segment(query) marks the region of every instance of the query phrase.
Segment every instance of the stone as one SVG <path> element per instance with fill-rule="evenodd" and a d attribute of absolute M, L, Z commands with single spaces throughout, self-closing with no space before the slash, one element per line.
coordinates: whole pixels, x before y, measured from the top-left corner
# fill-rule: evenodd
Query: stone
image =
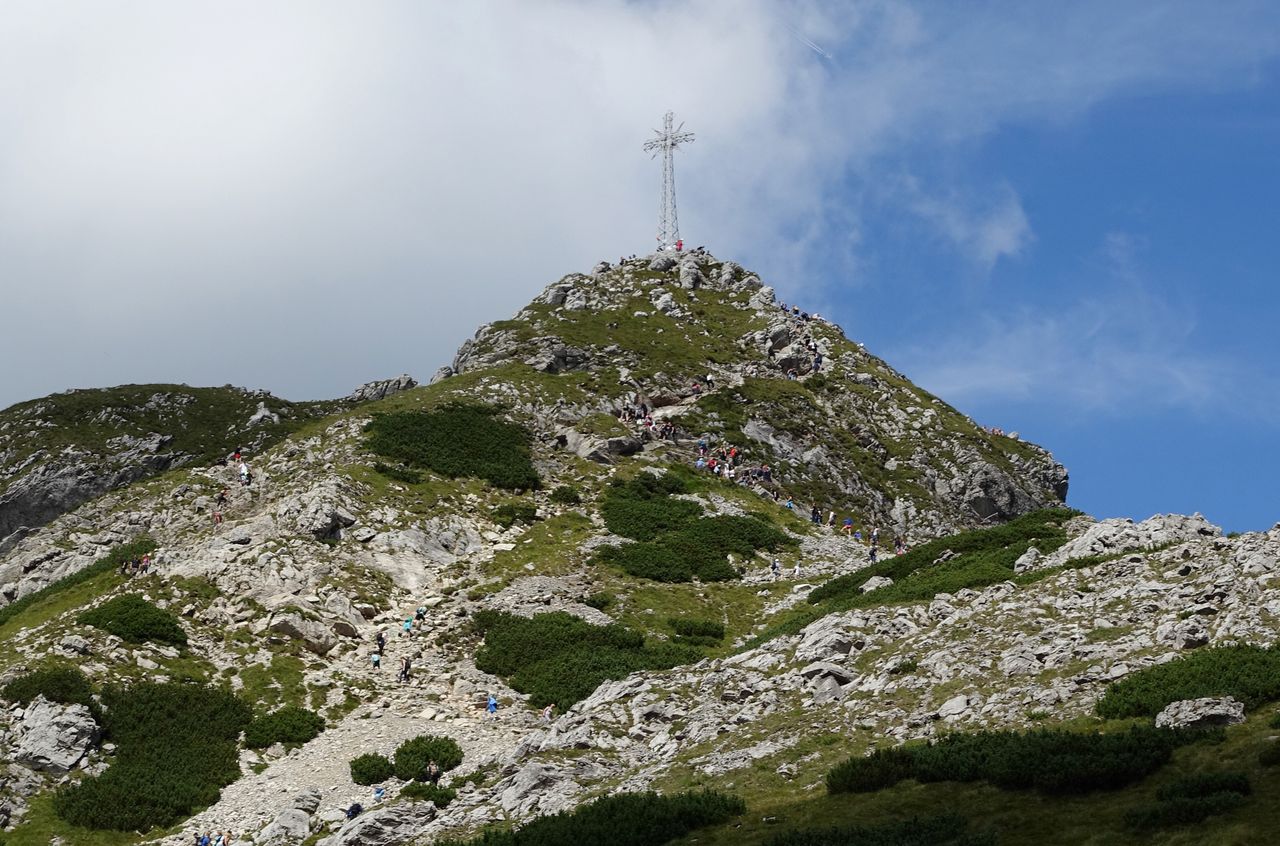
<path fill-rule="evenodd" d="M 1037 563 L 1042 556 L 1041 552 L 1035 547 L 1031 547 L 1014 562 L 1014 568 L 1015 572 L 1020 573 L 1034 569 Z"/>
<path fill-rule="evenodd" d="M 55 774 L 64 774 L 71 771 L 97 742 L 100 735 L 99 728 L 87 707 L 79 704 L 64 705 L 47 701 L 43 696 L 38 696 L 23 711 L 18 741 L 12 753 L 12 761 L 32 769 Z"/>
<path fill-rule="evenodd" d="M 318 788 L 313 787 L 303 791 L 294 797 L 290 803 L 290 807 L 304 812 L 309 815 L 315 813 L 318 809 L 323 797 L 323 792 Z"/>
<path fill-rule="evenodd" d="M 354 390 L 346 397 L 347 401 L 358 403 L 375 401 L 416 387 L 418 383 L 407 373 L 393 378 L 365 383 Z"/>
<path fill-rule="evenodd" d="M 254 842 L 260 846 L 294 846 L 307 838 L 310 833 L 311 814 L 301 809 L 291 808 L 281 811 L 273 821 L 257 835 Z"/>
<path fill-rule="evenodd" d="M 1156 727 L 1177 728 L 1208 728 L 1238 724 L 1244 721 L 1244 705 L 1230 696 L 1218 698 L 1205 698 L 1173 702 L 1164 708 L 1155 718 Z"/>
<path fill-rule="evenodd" d="M 320 622 L 308 619 L 295 611 L 287 611 L 273 616 L 269 627 L 271 631 L 302 641 L 306 648 L 315 654 L 323 656 L 333 649 L 337 642 L 336 638 L 330 629 Z"/>
<path fill-rule="evenodd" d="M 435 805 L 430 802 L 413 802 L 386 806 L 367 811 L 347 822 L 334 834 L 319 841 L 318 846 L 400 846 L 413 841 L 436 816 Z"/>
<path fill-rule="evenodd" d="M 954 719 L 964 715 L 970 711 L 971 701 L 971 696 L 964 694 L 960 694 L 950 698 L 940 707 L 936 713 L 937 717 L 943 719 Z"/>
<path fill-rule="evenodd" d="M 878 589 L 890 586 L 894 583 L 891 578 L 879 575 L 868 578 L 861 588 L 861 593 L 868 593 Z"/>

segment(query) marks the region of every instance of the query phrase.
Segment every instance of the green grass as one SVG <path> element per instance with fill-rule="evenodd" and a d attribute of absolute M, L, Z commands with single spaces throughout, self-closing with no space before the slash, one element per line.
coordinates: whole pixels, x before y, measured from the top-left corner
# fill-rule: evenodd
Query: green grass
<path fill-rule="evenodd" d="M 306 705 L 307 691 L 304 682 L 305 663 L 298 657 L 284 653 L 275 653 L 268 668 L 258 664 L 247 664 L 240 669 L 239 676 L 244 685 L 240 693 L 241 697 L 259 707 L 267 708 L 285 705 L 300 707 Z"/>

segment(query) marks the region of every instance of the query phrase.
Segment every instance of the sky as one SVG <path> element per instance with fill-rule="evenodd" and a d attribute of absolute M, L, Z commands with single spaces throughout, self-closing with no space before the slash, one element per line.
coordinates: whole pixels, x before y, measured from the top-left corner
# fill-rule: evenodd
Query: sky
<path fill-rule="evenodd" d="M 115 2 L 11 0 L 0 6 L 0 407 L 69 388 L 144 382 L 247 385 L 298 400 L 341 396 L 362 382 L 406 372 L 426 380 L 481 323 L 511 316 L 552 280 L 618 255 L 650 252 L 657 225 L 660 167 L 640 149 L 669 108 L 697 137 L 676 154 L 681 231 L 687 241 L 756 270 L 784 299 L 821 312 L 909 377 L 969 415 L 1047 446 L 1072 472 L 1069 504 L 1100 517 L 1200 512 L 1229 530 L 1264 530 L 1279 521 L 1280 348 L 1274 323 L 1280 307 L 1280 4 L 1268 2 L 847 2 L 736 0 L 511 0 L 507 2 Z"/>

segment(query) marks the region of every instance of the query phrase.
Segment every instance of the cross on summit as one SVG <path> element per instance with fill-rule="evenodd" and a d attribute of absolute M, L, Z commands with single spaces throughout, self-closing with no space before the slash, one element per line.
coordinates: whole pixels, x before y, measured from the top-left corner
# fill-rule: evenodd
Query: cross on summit
<path fill-rule="evenodd" d="M 656 137 L 645 143 L 643 147 L 644 151 L 652 151 L 655 158 L 660 152 L 663 157 L 663 178 L 662 193 L 659 217 L 659 229 L 657 237 L 660 250 L 675 249 L 680 240 L 676 204 L 673 161 L 673 153 L 678 144 L 694 141 L 694 133 L 682 131 L 683 123 L 673 130 L 673 113 L 669 110 L 664 117 L 664 128 L 660 131 L 655 129 Z"/>

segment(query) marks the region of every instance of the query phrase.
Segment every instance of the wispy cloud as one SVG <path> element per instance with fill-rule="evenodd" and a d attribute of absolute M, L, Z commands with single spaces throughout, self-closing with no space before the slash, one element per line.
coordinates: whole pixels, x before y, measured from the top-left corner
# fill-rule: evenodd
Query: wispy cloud
<path fill-rule="evenodd" d="M 1204 347 L 1197 337 L 1197 318 L 1193 310 L 1179 305 L 1158 293 L 1159 287 L 1145 279 L 1134 251 L 1143 239 L 1130 233 L 1112 232 L 1097 251 L 1113 284 L 1106 291 L 1081 298 L 1064 309 L 1018 308 L 1007 314 L 984 316 L 928 346 L 917 345 L 894 352 L 893 359 L 926 388 L 961 404 L 994 401 L 1027 402 L 1068 413 L 1124 417 L 1170 410 L 1261 417 L 1276 411 L 1267 391 L 1261 390 L 1253 368 Z"/>

